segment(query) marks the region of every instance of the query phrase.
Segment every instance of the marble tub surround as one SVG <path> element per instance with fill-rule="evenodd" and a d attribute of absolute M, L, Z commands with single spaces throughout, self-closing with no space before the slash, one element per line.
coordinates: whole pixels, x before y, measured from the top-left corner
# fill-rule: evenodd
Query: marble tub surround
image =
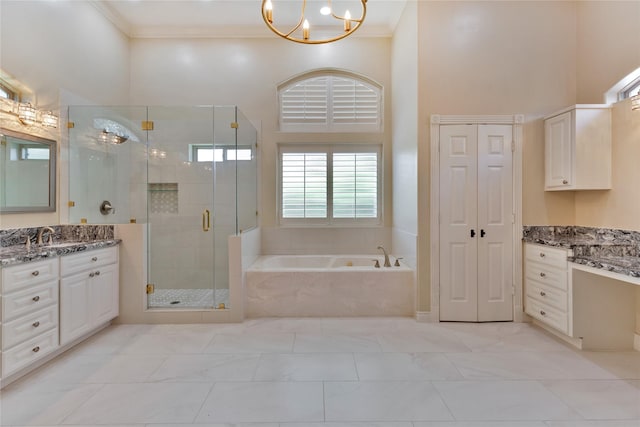
<path fill-rule="evenodd" d="M 51 226 L 54 230 L 53 238 L 54 246 L 46 244 L 37 245 L 37 234 L 42 227 L 0 230 L 0 267 L 35 261 L 95 249 L 113 246 L 120 243 L 120 239 L 114 239 L 114 226 L 94 225 L 88 226 L 66 225 Z M 28 235 L 32 245 L 28 250 L 25 244 Z M 48 241 L 48 234 L 45 234 L 45 241 Z"/>
<path fill-rule="evenodd" d="M 636 231 L 601 228 L 570 226 L 524 226 L 523 231 L 523 240 L 528 243 L 534 243 L 557 247 L 572 249 L 573 254 L 567 259 L 570 262 L 634 277 L 640 277 L 640 232 Z"/>

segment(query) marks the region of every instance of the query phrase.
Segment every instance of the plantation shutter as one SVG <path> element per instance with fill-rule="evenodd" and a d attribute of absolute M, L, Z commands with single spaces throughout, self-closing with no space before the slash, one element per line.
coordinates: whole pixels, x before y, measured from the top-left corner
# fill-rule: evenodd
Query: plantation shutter
<path fill-rule="evenodd" d="M 279 87 L 280 116 L 279 121 L 281 131 L 290 132 L 380 132 L 382 127 L 382 88 L 373 83 L 340 73 L 322 75 L 296 81 Z"/>
<path fill-rule="evenodd" d="M 333 218 L 376 218 L 378 214 L 377 210 L 378 202 L 377 198 L 378 192 L 378 174 L 377 153 L 333 153 Z"/>
<path fill-rule="evenodd" d="M 332 109 L 333 113 L 332 120 L 334 124 L 362 124 L 377 125 L 379 118 L 379 107 L 380 103 L 378 93 L 364 84 L 356 80 L 334 77 L 332 81 Z"/>
<path fill-rule="evenodd" d="M 327 125 L 328 93 L 328 77 L 317 77 L 302 81 L 282 91 L 280 96 L 281 108 L 281 125 L 320 124 Z"/>
<path fill-rule="evenodd" d="M 282 218 L 327 218 L 327 153 L 287 153 L 282 153 Z"/>

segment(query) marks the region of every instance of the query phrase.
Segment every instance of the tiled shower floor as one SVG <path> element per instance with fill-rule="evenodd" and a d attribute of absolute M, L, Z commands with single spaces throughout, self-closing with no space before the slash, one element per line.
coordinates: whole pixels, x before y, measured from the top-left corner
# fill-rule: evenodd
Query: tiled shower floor
<path fill-rule="evenodd" d="M 214 298 L 214 289 L 156 289 L 154 293 L 149 295 L 148 300 L 148 304 L 149 308 L 209 308 L 218 307 L 223 302 L 228 309 L 229 306 L 229 289 L 216 289 Z"/>

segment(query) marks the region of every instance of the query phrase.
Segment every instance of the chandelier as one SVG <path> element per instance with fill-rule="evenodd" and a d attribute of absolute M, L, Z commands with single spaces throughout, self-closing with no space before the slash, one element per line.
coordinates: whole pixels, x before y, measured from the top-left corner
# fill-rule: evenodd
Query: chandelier
<path fill-rule="evenodd" d="M 326 0 L 326 4 L 320 10 L 320 14 L 328 18 L 332 18 L 331 23 L 336 25 L 330 36 L 323 38 L 316 38 L 312 37 L 313 32 L 309 21 L 306 16 L 307 0 L 297 0 L 301 5 L 300 14 L 296 24 L 294 26 L 283 31 L 276 28 L 275 22 L 280 22 L 281 27 L 283 25 L 280 13 L 284 12 L 284 8 L 275 10 L 274 3 L 292 3 L 292 1 L 262 0 L 262 16 L 269 29 L 281 37 L 294 42 L 306 44 L 320 44 L 333 42 L 345 38 L 357 30 L 363 24 L 366 14 L 366 6 L 367 0 L 358 0 L 361 4 L 361 14 L 357 17 L 352 17 L 350 10 L 345 10 L 342 15 L 337 14 L 332 5 L 332 0 Z M 318 35 L 322 31 L 317 31 Z"/>

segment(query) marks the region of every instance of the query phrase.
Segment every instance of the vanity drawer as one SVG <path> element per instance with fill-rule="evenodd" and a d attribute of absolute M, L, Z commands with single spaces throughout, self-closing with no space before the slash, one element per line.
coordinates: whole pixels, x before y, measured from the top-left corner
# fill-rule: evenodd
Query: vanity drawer
<path fill-rule="evenodd" d="M 2 347 L 3 351 L 10 348 L 19 343 L 35 337 L 52 328 L 56 328 L 58 324 L 58 305 L 53 305 L 48 308 L 22 317 L 2 325 Z"/>
<path fill-rule="evenodd" d="M 14 347 L 7 351 L 2 351 L 2 376 L 5 377 L 23 368 L 28 366 L 32 363 L 53 351 L 58 347 L 58 329 L 57 327 L 49 331 Z"/>
<path fill-rule="evenodd" d="M 541 303 L 528 297 L 525 312 L 536 319 L 568 335 L 568 317 L 566 312 L 562 312 L 553 308 L 547 304 Z"/>
<path fill-rule="evenodd" d="M 567 263 L 568 251 L 565 249 L 559 249 L 541 245 L 527 244 L 525 247 L 525 256 L 528 261 L 532 261 L 567 270 Z"/>
<path fill-rule="evenodd" d="M 568 308 L 568 298 L 566 292 L 550 286 L 540 283 L 536 281 L 527 279 L 525 285 L 527 297 L 532 298 L 541 302 L 549 305 L 559 310 L 564 313 L 566 313 Z"/>
<path fill-rule="evenodd" d="M 113 246 L 108 248 L 92 250 L 85 252 L 70 254 L 66 256 L 62 256 L 60 259 L 61 276 L 66 276 L 89 269 L 100 266 L 118 262 L 117 247 Z"/>
<path fill-rule="evenodd" d="M 4 294 L 30 286 L 34 285 L 58 278 L 58 258 L 41 261 L 33 262 L 7 267 L 2 269 L 2 294 Z"/>
<path fill-rule="evenodd" d="M 2 319 L 4 323 L 20 316 L 43 308 L 58 301 L 58 280 L 57 279 L 12 293 L 3 295 L 2 300 Z"/>
<path fill-rule="evenodd" d="M 563 270 L 539 263 L 529 261 L 526 265 L 526 278 L 530 280 L 534 280 L 547 285 L 555 287 L 564 291 L 567 291 L 568 287 L 568 274 L 567 270 Z"/>

